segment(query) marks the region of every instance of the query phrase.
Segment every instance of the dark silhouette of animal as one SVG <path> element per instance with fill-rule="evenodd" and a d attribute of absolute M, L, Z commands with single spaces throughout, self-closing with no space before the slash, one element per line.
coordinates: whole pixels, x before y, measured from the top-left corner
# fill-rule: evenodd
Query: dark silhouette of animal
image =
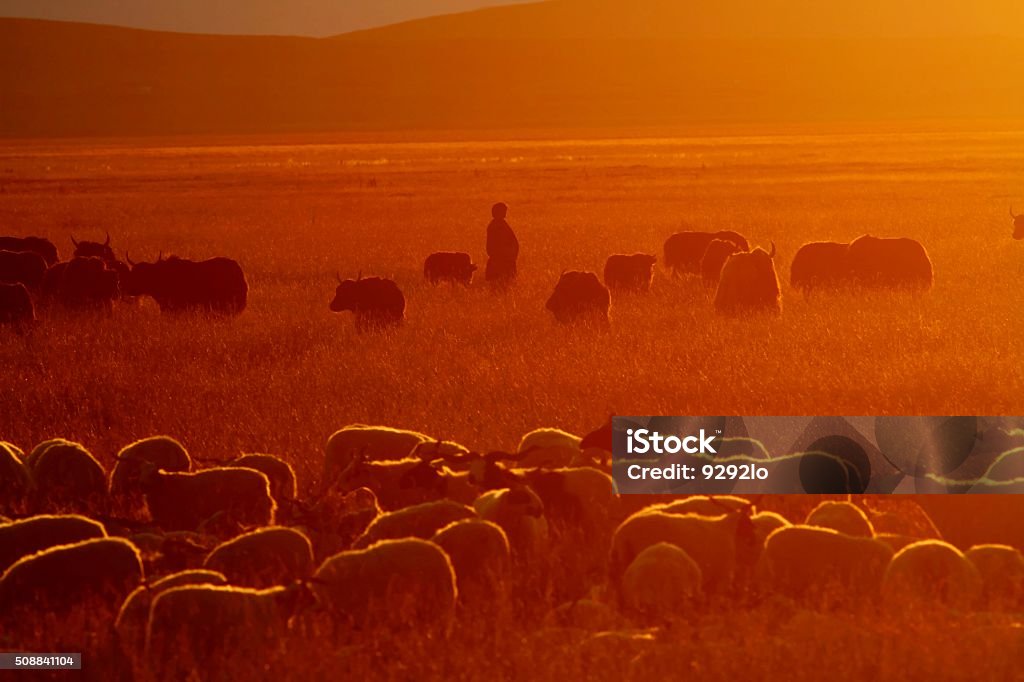
<path fill-rule="evenodd" d="M 424 276 L 431 284 L 435 285 L 443 281 L 458 283 L 468 286 L 471 282 L 477 266 L 472 263 L 469 254 L 460 252 L 436 252 L 428 256 L 424 265 Z"/>
<path fill-rule="evenodd" d="M 486 247 L 488 258 L 485 270 L 485 278 L 494 288 L 501 288 L 510 285 L 517 276 L 517 263 L 520 247 L 518 240 L 514 232 L 505 219 L 508 211 L 508 205 L 499 202 L 492 207 L 492 219 L 487 228 L 487 240 Z"/>
<path fill-rule="evenodd" d="M 335 296 L 330 305 L 330 311 L 335 312 L 353 311 L 356 329 L 362 331 L 397 326 L 403 323 L 406 304 L 405 298 L 398 286 L 393 280 L 375 277 L 364 278 L 360 275 L 354 280 L 343 280 L 337 275 L 338 283 Z"/>
<path fill-rule="evenodd" d="M 0 250 L 0 282 L 11 284 L 20 283 L 30 290 L 36 291 L 40 289 L 47 267 L 45 260 L 39 254 L 32 252 L 16 252 Z"/>
<path fill-rule="evenodd" d="M 1024 240 L 1024 214 L 1014 214 L 1012 206 L 1010 209 L 1010 214 L 1014 222 L 1014 229 L 1013 238 L 1016 240 Z"/>
<path fill-rule="evenodd" d="M 131 270 L 126 282 L 125 293 L 134 296 L 151 296 L 164 313 L 199 311 L 223 315 L 238 315 L 246 308 L 248 285 L 243 270 L 237 261 L 228 258 L 218 257 L 202 261 L 194 261 L 172 256 L 149 263 L 129 261 Z"/>
<path fill-rule="evenodd" d="M 848 252 L 848 259 L 852 280 L 861 286 L 926 290 L 932 286 L 933 278 L 932 264 L 926 251 L 920 242 L 906 238 L 879 238 L 866 235 L 851 242 Z"/>
<path fill-rule="evenodd" d="M 715 239 L 733 242 L 737 247 L 739 251 L 749 251 L 749 245 L 746 239 L 740 234 L 730 231 L 709 232 L 691 231 L 683 231 L 671 235 L 664 244 L 664 266 L 671 270 L 675 277 L 682 273 L 699 273 L 701 261 L 711 241 Z"/>
<path fill-rule="evenodd" d="M 119 278 L 117 273 L 107 267 L 102 259 L 91 257 L 75 257 L 70 261 L 56 264 L 50 267 L 45 274 L 42 289 L 44 296 L 50 296 L 58 303 L 72 309 L 110 309 L 114 300 L 119 296 Z"/>
<path fill-rule="evenodd" d="M 19 325 L 30 324 L 35 321 L 34 307 L 28 291 L 24 285 L 20 283 L 10 284 L 0 283 L 0 324 L 11 325 Z"/>
<path fill-rule="evenodd" d="M 553 313 L 558 322 L 565 324 L 581 321 L 594 321 L 607 325 L 609 321 L 610 295 L 609 290 L 600 282 L 595 274 L 591 272 L 570 271 L 562 274 L 558 281 L 552 294 L 546 302 L 546 308 Z"/>
<path fill-rule="evenodd" d="M 725 263 L 732 254 L 742 250 L 735 242 L 716 238 L 710 241 L 700 262 L 700 273 L 705 287 L 712 288 L 717 287 Z"/>
<path fill-rule="evenodd" d="M 128 264 L 118 259 L 110 246 L 110 236 L 108 232 L 104 243 L 85 241 L 76 241 L 72 235 L 71 240 L 75 247 L 74 256 L 79 257 L 90 257 L 102 259 L 109 269 L 117 272 L 122 289 L 130 273 L 130 268 Z"/>
<path fill-rule="evenodd" d="M 657 257 L 650 254 L 636 253 L 631 255 L 617 254 L 609 256 L 606 262 L 604 270 L 604 281 L 609 290 L 619 292 L 645 293 L 649 291 L 653 277 L 654 266 L 657 261 Z"/>
<path fill-rule="evenodd" d="M 30 236 L 31 237 L 0 237 L 0 249 L 17 252 L 31 252 L 40 255 L 45 261 L 48 267 L 59 261 L 57 247 L 47 239 L 43 238 Z"/>
<path fill-rule="evenodd" d="M 791 263 L 790 283 L 793 288 L 808 294 L 814 289 L 842 286 L 849 283 L 851 277 L 849 257 L 849 244 L 834 242 L 809 242 L 800 247 Z"/>
<path fill-rule="evenodd" d="M 728 260 L 723 268 L 714 301 L 716 312 L 727 315 L 739 315 L 763 311 L 777 313 L 781 312 L 780 290 L 773 259 L 777 253 L 773 242 L 771 252 L 765 252 L 761 247 L 751 252 L 735 253 Z"/>

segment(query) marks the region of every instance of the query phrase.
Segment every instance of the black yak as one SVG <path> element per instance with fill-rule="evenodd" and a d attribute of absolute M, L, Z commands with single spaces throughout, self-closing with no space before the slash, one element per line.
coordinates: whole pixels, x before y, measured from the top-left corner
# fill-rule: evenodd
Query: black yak
<path fill-rule="evenodd" d="M 716 239 L 733 242 L 737 247 L 739 251 L 749 251 L 749 245 L 746 239 L 740 234 L 730 231 L 709 232 L 689 231 L 683 231 L 671 235 L 664 244 L 664 263 L 665 267 L 672 270 L 674 276 L 684 273 L 699 273 L 701 260 L 708 246 L 712 240 Z"/>
<path fill-rule="evenodd" d="M 734 241 L 719 239 L 715 238 L 710 241 L 700 262 L 700 271 L 703 283 L 709 289 L 717 287 L 725 263 L 731 255 L 742 250 Z"/>
<path fill-rule="evenodd" d="M 243 270 L 237 261 L 222 256 L 200 261 L 194 261 L 173 256 L 149 263 L 128 261 L 131 269 L 126 281 L 125 294 L 133 296 L 150 296 L 156 301 L 162 312 L 200 311 L 223 315 L 238 315 L 246 308 L 248 286 Z"/>
<path fill-rule="evenodd" d="M 800 247 L 791 263 L 790 283 L 793 288 L 802 291 L 806 295 L 813 289 L 824 287 L 838 287 L 848 284 L 851 277 L 849 257 L 849 244 L 834 242 L 809 242 Z"/>
<path fill-rule="evenodd" d="M 404 320 L 404 314 L 406 303 L 405 298 L 395 281 L 376 277 L 343 280 L 337 275 L 338 283 L 335 296 L 330 305 L 330 311 L 335 312 L 351 311 L 354 313 L 356 330 L 363 331 L 401 325 Z"/>
<path fill-rule="evenodd" d="M 0 250 L 6 250 L 16 252 L 31 252 L 40 255 L 49 267 L 59 260 L 56 246 L 47 239 L 33 236 L 25 237 L 0 237 Z"/>
<path fill-rule="evenodd" d="M 553 313 L 558 322 L 565 324 L 581 321 L 594 321 L 607 326 L 609 319 L 610 297 L 609 291 L 592 272 L 569 271 L 561 275 L 552 294 L 546 303 L 546 308 Z"/>
<path fill-rule="evenodd" d="M 107 267 L 102 259 L 89 257 L 75 257 L 71 261 L 58 263 L 50 267 L 45 274 L 42 289 L 44 295 L 67 307 L 77 309 L 110 309 L 114 300 L 119 297 L 119 281 L 118 274 Z"/>
<path fill-rule="evenodd" d="M 103 243 L 87 241 L 76 241 L 72 234 L 71 240 L 75 248 L 73 255 L 79 257 L 90 257 L 99 258 L 108 263 L 117 260 L 110 245 L 110 237 L 109 232 L 106 235 L 106 239 Z"/>
<path fill-rule="evenodd" d="M 926 251 L 919 241 L 906 238 L 878 238 L 866 235 L 853 241 L 849 246 L 848 259 L 852 281 L 863 286 L 927 290 L 932 286 L 933 276 L 932 264 Z"/>
<path fill-rule="evenodd" d="M 16 252 L 0 250 L 0 282 L 8 284 L 19 283 L 31 290 L 40 290 L 47 267 L 46 263 L 42 256 L 34 252 Z"/>
<path fill-rule="evenodd" d="M 471 262 L 470 254 L 459 252 L 436 252 L 428 256 L 424 264 L 424 276 L 431 284 L 435 285 L 442 281 L 457 283 L 469 286 L 478 267 Z"/>
<path fill-rule="evenodd" d="M 716 312 L 728 315 L 739 315 L 763 311 L 775 313 L 781 312 L 780 291 L 778 280 L 774 265 L 776 250 L 773 242 L 770 253 L 758 248 L 751 252 L 740 252 L 730 256 L 722 270 L 714 301 Z"/>
<path fill-rule="evenodd" d="M 617 254 L 609 256 L 606 262 L 604 270 L 604 281 L 609 290 L 625 292 L 644 293 L 648 292 L 652 283 L 654 266 L 657 261 L 656 256 L 639 253 L 629 255 Z"/>
<path fill-rule="evenodd" d="M 0 324 L 17 326 L 34 322 L 35 318 L 33 303 L 25 286 L 19 283 L 11 284 L 0 283 Z"/>
<path fill-rule="evenodd" d="M 1014 229 L 1013 238 L 1016 240 L 1024 240 L 1024 214 L 1014 214 L 1012 206 L 1010 209 L 1010 214 L 1014 222 Z"/>

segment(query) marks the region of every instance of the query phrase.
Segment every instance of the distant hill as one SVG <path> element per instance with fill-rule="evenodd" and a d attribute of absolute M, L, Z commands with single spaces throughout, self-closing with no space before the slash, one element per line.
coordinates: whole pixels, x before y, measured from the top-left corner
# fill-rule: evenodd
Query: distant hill
<path fill-rule="evenodd" d="M 726 0 L 698 5 L 670 0 L 554 0 L 422 20 L 325 39 L 169 34 L 89 25 L 0 19 L 0 135 L 25 136 L 312 132 L 378 130 L 628 127 L 700 124 L 974 118 L 1024 119 L 1024 40 L 1020 40 L 1021 9 L 992 0 L 992 13 L 962 10 L 966 3 L 936 0 L 925 17 L 914 17 L 910 0 L 849 2 L 845 11 L 824 12 L 811 0 Z"/>
<path fill-rule="evenodd" d="M 390 24 L 416 18 L 465 11 L 490 5 L 511 4 L 525 0 L 0 0 L 0 17 L 25 18 L 110 25 L 163 31 L 217 34 L 282 35 L 324 36 Z"/>

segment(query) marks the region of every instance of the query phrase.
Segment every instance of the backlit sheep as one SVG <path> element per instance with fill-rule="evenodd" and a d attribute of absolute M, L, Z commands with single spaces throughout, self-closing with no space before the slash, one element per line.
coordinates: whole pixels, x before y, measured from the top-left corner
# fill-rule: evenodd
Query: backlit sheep
<path fill-rule="evenodd" d="M 703 576 L 698 564 L 684 551 L 674 544 L 667 542 L 660 542 L 647 547 L 636 556 L 622 576 L 621 591 L 623 605 L 627 612 L 645 619 L 670 620 L 688 617 L 694 602 L 700 595 Z"/>
<path fill-rule="evenodd" d="M 443 549 L 449 557 L 455 572 L 460 603 L 464 605 L 477 605 L 492 604 L 496 591 L 500 590 L 510 568 L 510 544 L 504 531 L 494 523 L 476 518 L 467 518 L 450 524 L 437 531 L 431 540 Z"/>
<path fill-rule="evenodd" d="M 526 486 L 488 491 L 480 496 L 473 505 L 479 516 L 500 526 L 506 532 L 514 557 L 527 558 L 545 550 L 548 546 L 549 530 L 542 501 L 536 493 Z"/>
<path fill-rule="evenodd" d="M 165 472 L 145 467 L 139 480 L 150 514 L 154 522 L 165 530 L 197 530 L 202 524 L 215 520 L 228 524 L 233 523 L 245 527 L 256 527 L 270 525 L 274 522 L 276 505 L 270 491 L 269 481 L 263 473 L 247 468 L 212 468 L 193 473 L 179 472 Z"/>
<path fill-rule="evenodd" d="M 883 595 L 887 603 L 896 605 L 911 601 L 919 605 L 940 605 L 962 610 L 968 609 L 978 602 L 982 586 L 979 572 L 956 547 L 945 542 L 936 540 L 924 540 L 906 546 L 893 557 L 885 572 L 883 584 Z"/>
<path fill-rule="evenodd" d="M 110 475 L 110 494 L 119 496 L 142 492 L 137 488 L 143 462 L 147 462 L 166 472 L 187 472 L 192 470 L 192 461 L 184 447 L 176 440 L 168 436 L 154 436 L 137 441 L 123 448 L 116 457 L 117 461 Z"/>
<path fill-rule="evenodd" d="M 1024 606 L 1024 557 L 1018 549 L 1009 546 L 992 544 L 974 546 L 965 553 L 966 559 L 973 565 L 980 575 L 982 583 L 981 604 L 983 609 L 997 611 L 1020 612 Z"/>
<path fill-rule="evenodd" d="M 296 580 L 306 578 L 313 573 L 314 559 L 310 541 L 304 534 L 294 529 L 281 527 L 265 527 L 236 537 L 217 546 L 204 561 L 204 568 L 222 573 L 232 585 L 256 588 L 263 588 L 288 584 Z"/>
<path fill-rule="evenodd" d="M 100 523 L 82 516 L 74 515 L 38 515 L 0 525 L 0 574 L 20 559 L 45 549 L 56 546 L 75 543 L 85 540 L 106 537 L 106 531 Z"/>
<path fill-rule="evenodd" d="M 453 522 L 478 516 L 473 508 L 450 500 L 444 499 L 424 503 L 385 513 L 378 516 L 371 522 L 364 532 L 353 544 L 354 549 L 365 548 L 381 540 L 408 537 L 429 539 L 440 529 Z"/>
<path fill-rule="evenodd" d="M 53 444 L 40 453 L 31 465 L 31 473 L 35 485 L 33 497 L 38 508 L 57 511 L 72 509 L 79 511 L 87 511 L 100 508 L 105 504 L 107 493 L 107 473 L 95 457 L 82 446 L 76 443 L 61 442 Z"/>
<path fill-rule="evenodd" d="M 832 529 L 851 536 L 866 537 L 873 537 L 874 530 L 864 511 L 850 502 L 829 500 L 822 502 L 809 513 L 805 525 Z"/>

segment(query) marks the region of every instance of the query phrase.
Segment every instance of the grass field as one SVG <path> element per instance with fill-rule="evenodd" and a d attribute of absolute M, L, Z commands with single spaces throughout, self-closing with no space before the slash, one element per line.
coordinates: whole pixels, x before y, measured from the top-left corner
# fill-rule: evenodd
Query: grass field
<path fill-rule="evenodd" d="M 5 233 L 46 235 L 69 254 L 71 237 L 101 239 L 108 229 L 116 250 L 137 260 L 173 253 L 196 259 L 225 254 L 241 261 L 251 284 L 249 309 L 238 319 L 161 318 L 152 302 L 118 307 L 110 318 L 72 318 L 44 310 L 40 327 L 25 341 L 1 331 L 0 435 L 26 447 L 55 434 L 82 441 L 104 458 L 132 439 L 156 433 L 173 433 L 200 457 L 221 458 L 243 451 L 270 451 L 291 457 L 307 480 L 318 471 L 324 438 L 343 424 L 361 421 L 414 428 L 478 448 L 512 448 L 522 433 L 543 424 L 581 432 L 597 426 L 610 414 L 1009 414 L 1019 411 L 1024 374 L 1020 294 L 1024 279 L 1024 252 L 1010 237 L 1009 204 L 1024 206 L 1024 133 L 901 133 L 847 135 L 532 142 L 343 144 L 247 146 L 12 145 L 0 150 L 0 225 Z M 611 332 L 559 328 L 542 306 L 561 270 L 600 269 L 611 252 L 660 252 L 663 239 L 682 226 L 742 231 L 756 245 L 776 241 L 784 311 L 779 319 L 727 320 L 714 316 L 708 297 L 696 281 L 674 281 L 659 271 L 651 296 L 615 299 Z M 803 299 L 787 288 L 789 261 L 802 242 L 819 239 L 849 240 L 864 233 L 920 238 L 934 261 L 936 285 L 927 296 L 837 295 Z M 505 200 L 522 245 L 520 282 L 512 294 L 495 297 L 483 287 L 433 289 L 422 280 L 422 260 L 433 250 L 466 250 L 482 265 L 484 233 L 491 202 Z M 328 312 L 336 271 L 346 278 L 361 273 L 394 276 L 408 297 L 408 324 L 391 335 L 356 335 L 351 318 Z"/>

